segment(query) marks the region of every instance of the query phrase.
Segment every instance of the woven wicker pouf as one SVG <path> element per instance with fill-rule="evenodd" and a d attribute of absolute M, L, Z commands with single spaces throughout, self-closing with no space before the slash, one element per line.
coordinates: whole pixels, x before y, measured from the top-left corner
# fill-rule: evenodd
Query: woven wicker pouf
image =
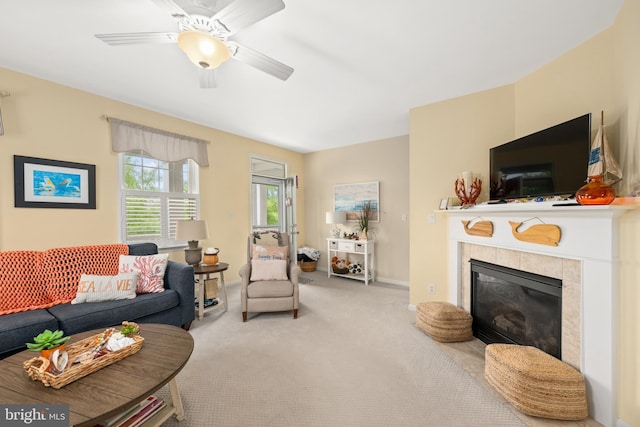
<path fill-rule="evenodd" d="M 562 420 L 582 420 L 588 416 L 585 381 L 581 373 L 569 365 L 535 347 L 506 344 L 489 344 L 485 350 L 485 376 L 489 383 L 510 403 L 524 414 L 539 417 Z"/>
<path fill-rule="evenodd" d="M 422 302 L 417 305 L 416 314 L 416 325 L 429 336 L 435 340 L 441 342 L 457 342 L 469 340 L 473 338 L 472 327 L 472 318 L 470 314 L 463 309 L 446 302 Z"/>

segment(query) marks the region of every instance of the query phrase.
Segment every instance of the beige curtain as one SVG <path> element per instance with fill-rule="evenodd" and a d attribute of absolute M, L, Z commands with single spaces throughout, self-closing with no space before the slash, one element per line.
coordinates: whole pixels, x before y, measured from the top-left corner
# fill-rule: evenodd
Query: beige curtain
<path fill-rule="evenodd" d="M 108 118 L 111 130 L 112 148 L 115 152 L 128 152 L 141 150 L 155 158 L 164 161 L 179 161 L 187 159 L 192 159 L 201 166 L 209 166 L 207 148 L 207 141 L 164 131 L 114 118 Z"/>

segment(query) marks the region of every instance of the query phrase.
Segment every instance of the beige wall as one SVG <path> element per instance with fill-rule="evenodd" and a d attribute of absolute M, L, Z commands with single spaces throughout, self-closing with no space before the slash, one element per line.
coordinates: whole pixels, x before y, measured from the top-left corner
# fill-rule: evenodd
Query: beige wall
<path fill-rule="evenodd" d="M 305 189 L 305 222 L 308 226 L 306 233 L 306 240 L 300 239 L 300 245 L 304 244 L 321 250 L 320 267 L 326 269 L 327 257 L 326 240 L 333 226 L 325 224 L 325 213 L 334 209 L 334 185 L 338 184 L 379 181 L 381 217 L 380 222 L 372 224 L 373 237 L 376 241 L 376 271 L 377 279 L 392 283 L 408 285 L 409 273 L 409 174 L 408 170 L 409 148 L 408 135 L 346 147 L 306 154 L 304 170 L 307 183 Z M 340 227 L 344 231 L 352 232 L 350 223 Z M 406 220 L 401 219 L 403 214 L 407 216 Z"/>
<path fill-rule="evenodd" d="M 511 140 L 513 135 L 514 93 L 511 85 L 475 94 L 413 109 L 410 113 L 410 207 L 411 220 L 410 257 L 410 300 L 412 304 L 430 300 L 447 300 L 448 292 L 447 265 L 448 261 L 447 218 L 443 213 L 434 213 L 439 207 L 440 199 L 454 196 L 454 183 L 463 171 L 471 171 L 484 182 L 480 200 L 486 200 L 489 168 L 489 148 Z M 435 284 L 436 294 L 428 294 L 428 284 Z M 429 223 L 429 215 L 433 215 L 436 223 Z"/>
<path fill-rule="evenodd" d="M 462 169 L 479 172 L 484 180 L 488 171 L 488 148 L 492 146 L 589 112 L 593 113 L 593 128 L 597 127 L 600 111 L 604 110 L 608 136 L 623 168 L 624 181 L 617 186 L 618 195 L 627 195 L 640 188 L 640 50 L 637 45 L 640 35 L 640 3 L 627 0 L 614 26 L 510 86 L 411 110 L 410 152 L 411 156 L 411 300 L 412 304 L 431 299 L 446 300 L 447 294 L 441 283 L 447 283 L 446 257 L 442 248 L 446 245 L 446 229 L 443 218 L 437 217 L 436 224 L 428 224 L 424 218 L 442 196 L 453 196 L 453 182 Z M 640 425 L 640 325 L 638 279 L 640 272 L 640 213 L 632 212 L 621 219 L 619 289 L 619 390 L 618 417 L 630 425 Z M 426 283 L 438 283 L 438 295 L 427 295 Z M 428 248 L 424 241 L 437 243 Z M 429 191 L 425 193 L 425 183 L 429 183 Z"/>
<path fill-rule="evenodd" d="M 205 247 L 211 246 L 220 248 L 220 259 L 231 264 L 226 279 L 238 280 L 238 269 L 246 260 L 246 237 L 250 230 L 249 201 L 249 154 L 256 154 L 288 163 L 290 173 L 300 175 L 299 182 L 304 183 L 303 155 L 214 129 L 209 128 L 0 68 L 1 89 L 11 92 L 11 96 L 3 99 L 2 110 L 5 133 L 0 140 L 0 250 L 37 249 L 66 246 L 109 243 L 118 242 L 118 220 L 117 155 L 111 151 L 108 123 L 99 117 L 103 114 L 210 141 L 208 148 L 210 166 L 200 168 L 201 197 L 201 218 L 207 220 L 210 238 L 200 244 Z M 96 165 L 97 210 L 15 208 L 13 198 L 13 155 L 19 155 L 92 164 Z M 299 189 L 298 208 L 299 224 L 304 226 L 304 190 Z M 176 260 L 183 261 L 183 254 L 179 252 L 170 255 Z"/>

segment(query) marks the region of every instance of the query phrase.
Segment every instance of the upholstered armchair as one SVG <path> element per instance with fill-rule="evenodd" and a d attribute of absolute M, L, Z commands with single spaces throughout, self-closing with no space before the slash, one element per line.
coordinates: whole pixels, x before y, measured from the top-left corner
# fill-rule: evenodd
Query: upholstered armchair
<path fill-rule="evenodd" d="M 287 233 L 269 232 L 251 233 L 248 239 L 247 258 L 248 263 L 241 267 L 239 274 L 241 278 L 241 302 L 243 322 L 247 322 L 247 312 L 256 312 L 293 311 L 293 319 L 297 318 L 299 305 L 299 277 L 301 270 L 296 261 L 296 257 L 289 254 L 289 237 Z"/>

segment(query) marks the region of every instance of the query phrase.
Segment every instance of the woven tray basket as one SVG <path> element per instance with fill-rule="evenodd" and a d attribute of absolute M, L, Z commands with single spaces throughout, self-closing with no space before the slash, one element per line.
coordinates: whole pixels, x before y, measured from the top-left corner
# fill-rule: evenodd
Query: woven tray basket
<path fill-rule="evenodd" d="M 100 339 L 102 334 L 97 334 L 69 345 L 64 345 L 69 357 L 69 361 L 67 366 L 63 373 L 56 375 L 47 371 L 50 364 L 49 360 L 39 356 L 28 360 L 23 363 L 24 368 L 31 379 L 40 381 L 47 387 L 51 386 L 55 389 L 59 389 L 68 384 L 133 354 L 139 351 L 143 344 L 144 338 L 138 335 L 133 336 L 135 343 L 116 351 L 110 352 L 86 363 L 73 363 L 81 354 L 91 350 Z"/>
<path fill-rule="evenodd" d="M 332 267 L 333 272 L 337 274 L 347 274 L 349 273 L 349 269 L 348 268 L 344 268 Z"/>

